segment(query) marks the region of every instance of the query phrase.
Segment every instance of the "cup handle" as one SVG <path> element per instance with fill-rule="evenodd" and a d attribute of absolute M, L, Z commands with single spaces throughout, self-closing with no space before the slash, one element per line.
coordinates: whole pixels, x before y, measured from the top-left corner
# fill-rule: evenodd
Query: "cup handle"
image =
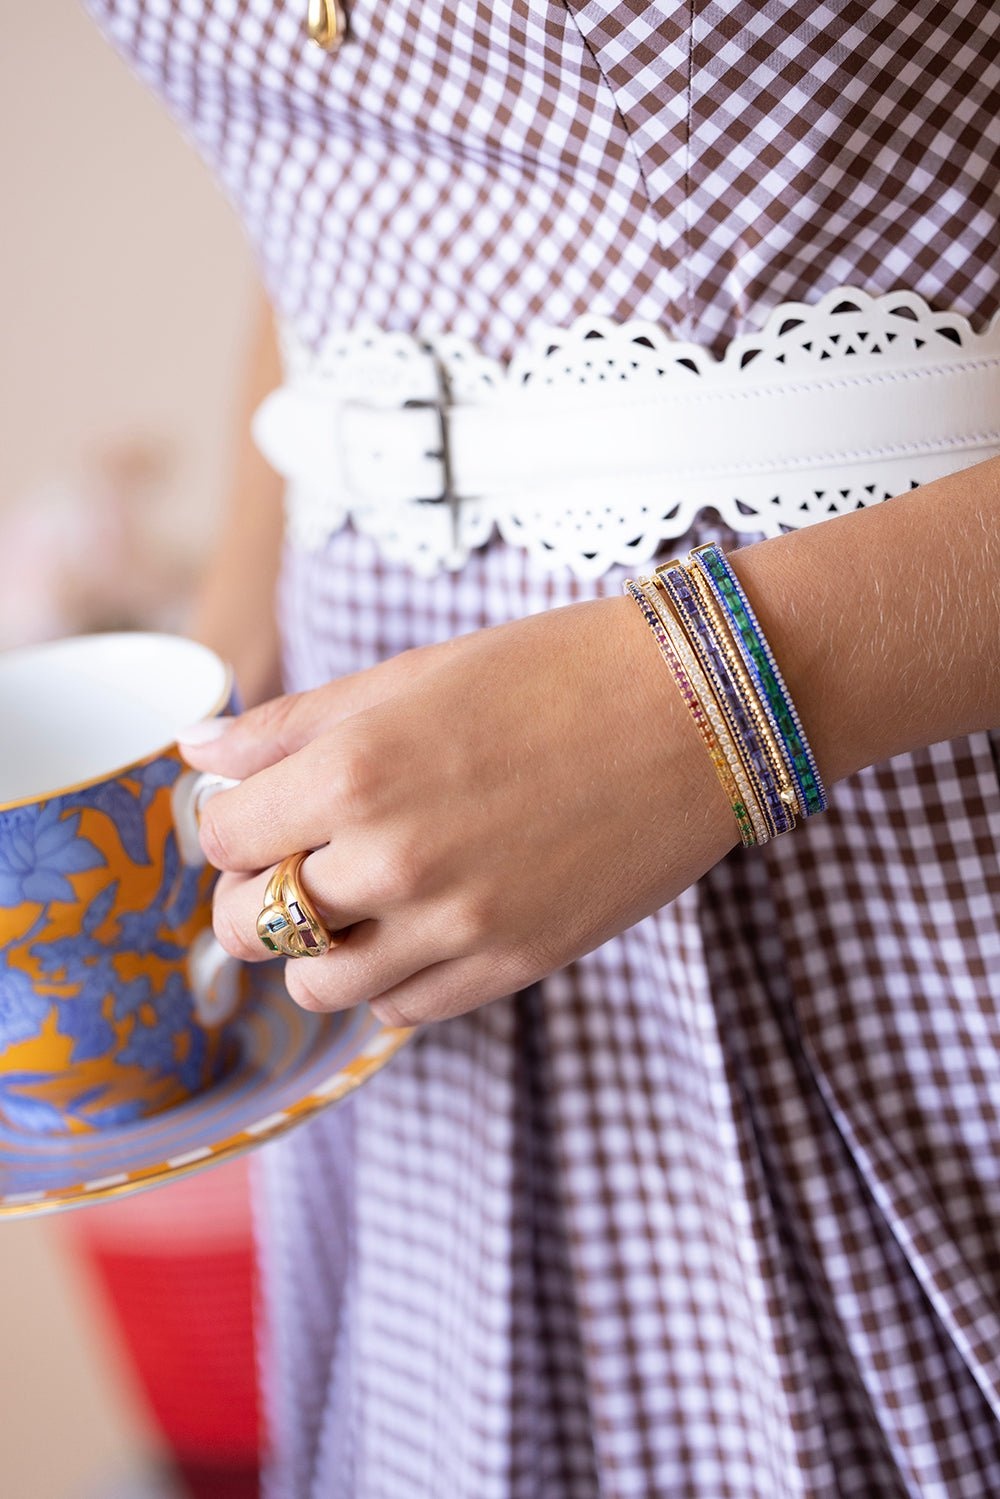
<path fill-rule="evenodd" d="M 188 867 L 201 867 L 205 862 L 199 839 L 199 825 L 201 813 L 208 800 L 219 792 L 236 786 L 240 782 L 222 776 L 190 770 L 182 773 L 174 784 L 172 792 L 172 812 L 181 860 Z"/>
<path fill-rule="evenodd" d="M 187 971 L 197 1017 L 203 1025 L 210 1028 L 224 1024 L 233 1017 L 240 1005 L 244 991 L 243 965 L 223 949 L 209 927 L 194 938 L 187 960 Z"/>
<path fill-rule="evenodd" d="M 188 976 L 198 1018 L 206 1026 L 217 1026 L 229 1020 L 238 1007 L 242 991 L 241 964 L 223 950 L 208 927 L 194 939 L 187 961 Z M 191 868 L 202 867 L 206 862 L 199 841 L 199 822 L 202 809 L 212 795 L 237 785 L 237 781 L 217 775 L 189 770 L 182 773 L 172 788 L 172 812 L 180 856 L 184 865 Z"/>

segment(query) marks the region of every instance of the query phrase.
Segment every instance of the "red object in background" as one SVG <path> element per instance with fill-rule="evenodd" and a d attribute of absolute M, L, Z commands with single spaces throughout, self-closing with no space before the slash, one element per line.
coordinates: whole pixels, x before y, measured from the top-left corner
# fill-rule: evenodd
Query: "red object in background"
<path fill-rule="evenodd" d="M 262 1439 L 257 1393 L 253 1319 L 255 1280 L 246 1167 L 236 1161 L 134 1198 L 93 1207 L 73 1218 L 74 1238 L 102 1284 L 121 1338 L 157 1423 L 193 1494 L 222 1499 L 243 1499 L 255 1493 Z"/>
<path fill-rule="evenodd" d="M 179 1456 L 243 1462 L 258 1455 L 258 1427 L 255 1393 L 254 1352 L 250 1313 L 253 1292 L 249 1249 L 160 1255 L 116 1249 L 95 1253 L 94 1263 L 156 1420 L 169 1444 Z"/>

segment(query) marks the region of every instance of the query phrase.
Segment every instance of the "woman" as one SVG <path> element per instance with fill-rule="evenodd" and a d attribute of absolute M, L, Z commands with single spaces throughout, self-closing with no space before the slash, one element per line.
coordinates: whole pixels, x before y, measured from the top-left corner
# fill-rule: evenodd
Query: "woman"
<path fill-rule="evenodd" d="M 411 568 L 358 517 L 310 548 L 288 540 L 280 583 L 287 696 L 252 712 L 214 740 L 195 728 L 186 749 L 193 764 L 243 780 L 207 808 L 202 840 L 220 869 L 216 930 L 238 957 L 266 958 L 255 927 L 275 865 L 304 849 L 303 886 L 342 943 L 317 961 L 288 963 L 288 991 L 303 1006 L 333 1010 L 367 1001 L 389 1023 L 439 1021 L 356 1099 L 265 1154 L 262 1229 L 270 1334 L 263 1368 L 276 1445 L 272 1494 L 292 1496 L 689 1495 L 991 1495 L 1000 1482 L 997 1304 L 1000 893 L 998 504 L 1000 465 L 990 460 L 923 483 L 914 493 L 748 547 L 732 563 L 773 648 L 831 794 L 831 810 L 761 848 L 745 849 L 695 725 L 617 568 L 547 566 L 538 551 L 492 537 L 450 571 Z M 465 338 L 490 361 L 520 354 L 533 327 L 637 319 L 715 354 L 791 300 L 812 306 L 838 286 L 913 293 L 983 330 L 998 304 L 997 17 L 985 4 L 816 6 L 530 3 L 512 8 L 357 0 L 339 52 L 309 45 L 304 4 L 88 0 L 110 37 L 181 118 L 244 217 L 291 366 L 321 368 L 343 332 L 366 322 L 424 339 Z M 247 614 L 262 553 L 236 515 L 211 617 Z M 729 531 L 702 519 L 685 535 L 663 529 L 662 559 Z"/>

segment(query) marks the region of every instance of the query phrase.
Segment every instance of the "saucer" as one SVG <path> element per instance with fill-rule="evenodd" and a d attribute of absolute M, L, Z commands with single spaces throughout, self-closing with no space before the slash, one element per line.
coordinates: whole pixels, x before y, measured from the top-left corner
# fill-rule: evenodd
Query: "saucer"
<path fill-rule="evenodd" d="M 229 1073 L 212 1088 L 149 1119 L 87 1133 L 34 1135 L 0 1121 L 0 1215 L 36 1215 L 85 1205 L 163 1184 L 271 1141 L 349 1094 L 376 1073 L 416 1033 L 382 1026 L 365 1006 L 327 1016 L 301 1010 L 287 995 L 282 981 L 283 963 L 254 965 L 252 997 L 233 1025 L 239 1056 Z"/>

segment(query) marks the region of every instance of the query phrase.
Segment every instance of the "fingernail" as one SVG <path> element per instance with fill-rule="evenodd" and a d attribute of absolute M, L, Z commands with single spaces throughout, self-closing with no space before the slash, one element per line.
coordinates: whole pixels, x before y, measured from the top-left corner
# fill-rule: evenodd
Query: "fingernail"
<path fill-rule="evenodd" d="M 182 744 L 196 745 L 210 742 L 222 736 L 228 729 L 234 721 L 232 717 L 226 716 L 218 716 L 188 726 L 177 733 L 177 741 Z"/>

